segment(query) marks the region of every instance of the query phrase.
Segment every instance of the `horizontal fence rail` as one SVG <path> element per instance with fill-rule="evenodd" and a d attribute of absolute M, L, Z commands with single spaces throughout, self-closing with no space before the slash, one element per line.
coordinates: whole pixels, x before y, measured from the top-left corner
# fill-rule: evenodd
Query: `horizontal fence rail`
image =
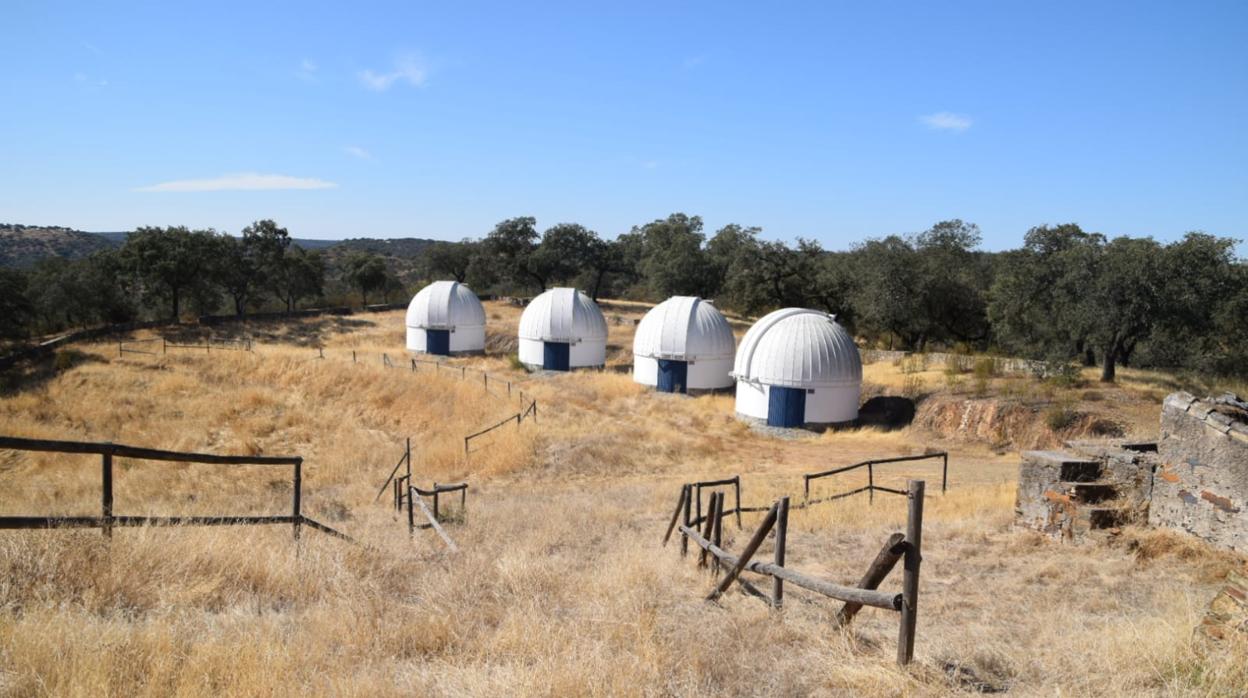
<path fill-rule="evenodd" d="M 942 494 L 947 491 L 948 459 L 948 452 L 936 452 L 918 455 L 873 459 L 820 472 L 803 474 L 803 506 L 837 500 L 866 492 L 872 502 L 876 491 L 899 495 L 907 495 L 906 491 L 875 484 L 875 466 L 896 463 L 938 459 L 942 460 L 941 489 Z M 847 491 L 812 500 L 811 496 L 811 481 L 826 478 L 866 468 L 868 475 L 867 485 Z"/>
<path fill-rule="evenodd" d="M 305 516 L 302 512 L 302 458 L 297 456 L 241 456 L 168 451 L 104 442 L 86 442 L 34 439 L 0 436 L 0 449 L 55 453 L 101 455 L 101 516 L 0 516 L 0 529 L 95 528 L 100 528 L 106 537 L 111 537 L 113 527 L 144 526 L 200 526 L 286 524 L 291 525 L 294 539 L 299 540 L 302 524 L 344 540 L 353 541 L 350 537 Z M 291 514 L 266 516 L 234 515 L 206 516 L 129 516 L 114 514 L 114 458 L 220 465 L 292 466 L 292 493 Z"/>

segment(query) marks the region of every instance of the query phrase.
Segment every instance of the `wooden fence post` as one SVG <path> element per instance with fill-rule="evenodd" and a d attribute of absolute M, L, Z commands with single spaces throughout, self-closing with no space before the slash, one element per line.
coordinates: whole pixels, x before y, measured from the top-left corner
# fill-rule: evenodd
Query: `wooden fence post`
<path fill-rule="evenodd" d="M 438 483 L 433 482 L 433 515 L 434 519 L 440 521 L 439 496 Z"/>
<path fill-rule="evenodd" d="M 921 480 L 909 480 L 908 485 L 908 509 L 906 533 L 906 544 L 903 563 L 903 583 L 901 617 L 898 647 L 898 664 L 908 665 L 913 659 L 917 620 L 921 551 L 922 522 L 925 482 Z"/>
<path fill-rule="evenodd" d="M 869 482 L 868 487 L 869 499 L 869 503 L 873 505 L 874 497 L 874 489 L 873 464 L 868 461 L 868 470 Z"/>
<path fill-rule="evenodd" d="M 694 520 L 697 521 L 702 519 L 702 496 L 701 498 L 702 486 L 700 482 L 695 485 L 695 493 L 696 497 L 695 501 Z"/>
<path fill-rule="evenodd" d="M 683 525 L 687 527 L 691 525 L 692 518 L 691 517 L 692 502 L 691 501 L 693 493 L 691 486 L 687 485 L 688 489 L 688 495 L 684 499 L 682 507 L 683 517 Z M 682 534 L 681 543 L 681 553 L 682 557 L 687 556 L 688 544 L 688 537 Z"/>
<path fill-rule="evenodd" d="M 716 514 L 716 506 L 720 499 L 722 493 L 713 491 L 708 507 L 708 513 L 703 523 L 702 534 L 703 538 L 710 540 L 713 534 L 713 524 Z M 706 562 L 707 552 L 704 548 L 700 548 L 698 567 L 706 567 Z"/>
<path fill-rule="evenodd" d="M 411 459 L 411 438 L 407 436 L 406 441 L 405 461 L 406 459 L 406 474 L 409 479 L 409 484 L 410 486 L 411 466 L 412 466 Z"/>
<path fill-rule="evenodd" d="M 409 535 L 414 535 L 415 526 L 414 523 L 414 499 L 417 495 L 409 480 L 407 487 L 407 495 L 408 499 L 407 504 L 407 517 L 409 529 Z"/>
<path fill-rule="evenodd" d="M 778 567 L 784 567 L 785 561 L 785 550 L 787 535 L 787 525 L 789 509 L 789 497 L 785 496 L 779 500 L 779 506 L 777 512 L 775 549 L 774 554 L 774 564 Z M 783 580 L 776 575 L 773 579 L 773 608 L 778 609 L 782 608 L 783 598 Z"/>
<path fill-rule="evenodd" d="M 106 452 L 102 457 L 102 513 L 103 521 L 102 530 L 105 537 L 111 538 L 113 518 L 113 467 L 112 454 Z"/>
<path fill-rule="evenodd" d="M 735 504 L 737 525 L 739 529 L 742 527 L 741 510 L 741 493 L 740 476 L 738 475 L 734 477 Z"/>
<path fill-rule="evenodd" d="M 721 495 L 718 509 L 716 513 L 714 526 L 712 530 L 712 535 L 711 542 L 717 547 L 721 547 L 722 539 L 723 502 L 725 498 Z M 722 567 L 718 556 L 713 556 L 713 570 L 717 575 Z M 739 505 L 737 515 L 740 516 Z"/>
<path fill-rule="evenodd" d="M 946 494 L 947 483 L 948 461 L 948 452 L 943 453 L 942 479 L 941 490 L 942 494 Z"/>
<path fill-rule="evenodd" d="M 663 545 L 665 546 L 669 539 L 680 517 L 685 502 L 689 495 L 689 484 L 682 485 L 681 494 L 663 539 Z"/>
<path fill-rule="evenodd" d="M 167 354 L 167 340 L 166 338 L 162 336 L 162 354 Z"/>
<path fill-rule="evenodd" d="M 302 459 L 298 458 L 294 464 L 293 481 L 293 536 L 295 540 L 299 540 L 301 531 L 300 526 L 302 521 L 301 508 L 302 478 L 301 467 L 302 463 Z"/>
<path fill-rule="evenodd" d="M 356 355 L 356 350 L 353 349 L 352 352 L 353 363 L 356 363 L 357 358 Z"/>

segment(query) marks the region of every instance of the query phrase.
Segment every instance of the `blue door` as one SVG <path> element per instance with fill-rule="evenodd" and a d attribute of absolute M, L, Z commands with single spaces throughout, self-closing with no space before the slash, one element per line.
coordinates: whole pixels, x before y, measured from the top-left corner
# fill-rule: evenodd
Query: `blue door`
<path fill-rule="evenodd" d="M 441 355 L 449 355 L 449 330 L 442 330 L 426 329 L 426 352 L 430 354 Z"/>
<path fill-rule="evenodd" d="M 773 426 L 794 428 L 803 426 L 805 422 L 805 413 L 806 389 L 771 386 L 769 390 L 769 404 L 767 424 Z"/>
<path fill-rule="evenodd" d="M 657 390 L 664 392 L 687 393 L 687 363 L 682 361 L 668 360 L 658 360 Z"/>
<path fill-rule="evenodd" d="M 570 345 L 566 343 L 543 342 L 544 351 L 543 364 L 543 368 L 547 370 L 568 371 L 570 367 Z"/>

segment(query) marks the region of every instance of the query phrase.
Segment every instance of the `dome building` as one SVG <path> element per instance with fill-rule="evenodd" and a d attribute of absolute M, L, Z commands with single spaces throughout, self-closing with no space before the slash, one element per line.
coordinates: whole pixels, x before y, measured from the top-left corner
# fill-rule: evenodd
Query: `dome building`
<path fill-rule="evenodd" d="M 634 381 L 653 387 L 662 392 L 686 393 L 729 388 L 733 382 L 731 374 L 736 345 L 735 338 L 727 320 L 711 302 L 695 297 L 675 296 L 652 308 L 639 323 L 634 340 Z"/>
<path fill-rule="evenodd" d="M 421 289 L 413 298 L 406 313 L 407 347 L 408 351 L 438 355 L 484 352 L 485 340 L 485 312 L 479 299 L 469 287 L 454 281 L 437 281 Z"/>
<path fill-rule="evenodd" d="M 736 354 L 733 375 L 737 382 L 736 410 L 739 415 L 765 421 L 769 426 L 788 427 L 817 427 L 857 420 L 862 378 L 862 367 L 859 352 L 848 332 L 827 313 L 806 309 L 790 308 L 775 311 L 762 318 L 747 331 Z"/>
<path fill-rule="evenodd" d="M 574 368 L 604 366 L 606 355 L 607 325 L 602 312 L 591 298 L 578 290 L 570 288 L 553 288 L 539 295 L 528 304 L 521 317 L 519 328 L 519 360 L 528 367 L 547 370 L 566 371 Z"/>

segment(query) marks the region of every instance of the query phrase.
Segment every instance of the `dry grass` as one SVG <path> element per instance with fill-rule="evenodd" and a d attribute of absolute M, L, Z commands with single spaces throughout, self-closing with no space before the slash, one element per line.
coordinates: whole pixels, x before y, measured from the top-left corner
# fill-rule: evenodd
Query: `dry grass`
<path fill-rule="evenodd" d="M 1112 545 L 1062 546 L 1012 528 L 1014 458 L 951 441 L 951 492 L 929 499 L 917 664 L 906 672 L 893 665 L 896 615 L 865 610 L 850 634 L 830 630 L 837 604 L 793 590 L 781 618 L 753 599 L 730 594 L 719 606 L 700 601 L 712 581 L 658 539 L 682 481 L 741 473 L 747 506 L 800 493 L 801 473 L 876 456 L 923 452 L 933 436 L 909 430 L 836 432 L 791 442 L 761 437 L 733 418 L 731 397 L 689 399 L 644 392 L 623 375 L 596 372 L 544 377 L 511 371 L 505 355 L 452 360 L 453 365 L 489 369 L 539 400 L 539 421 L 500 430 L 465 463 L 461 436 L 517 410 L 519 398 L 485 393 L 479 376 L 381 369 L 381 353 L 402 357 L 401 314 L 256 328 L 264 340 L 255 353 L 116 358 L 115 344 L 84 348 L 96 357 L 0 399 L 0 432 L 19 435 L 111 440 L 176 449 L 304 455 L 307 510 L 368 543 L 361 549 L 308 533 L 298 556 L 285 529 L 120 530 L 110 544 L 88 532 L 6 532 L 0 535 L 0 692 L 10 695 L 654 695 L 882 695 L 959 693 L 980 681 L 1021 694 L 1237 695 L 1248 681 L 1242 645 L 1202 648 L 1191 633 L 1232 558 L 1173 534 L 1128 530 Z M 123 463 L 118 481 L 118 512 L 217 513 L 284 510 L 290 496 L 284 473 Z M 793 514 L 788 563 L 836 581 L 851 582 L 905 515 L 900 501 L 881 493 L 873 506 L 862 497 Z M 0 452 L 0 510 L 9 513 L 92 513 L 98 502 L 98 472 L 92 459 Z M 428 532 L 411 539 L 392 512 L 371 500 L 410 435 L 420 481 L 470 479 L 467 520 L 449 529 L 464 551 L 451 557 Z M 891 486 L 919 475 L 936 491 L 938 462 L 881 467 L 876 480 Z M 631 324 L 611 324 L 611 346 L 630 347 Z M 516 322 L 519 309 L 489 304 L 494 323 Z M 726 526 L 729 545 L 739 547 L 755 521 L 747 515 L 743 532 Z M 607 310 L 631 319 L 644 310 L 621 305 Z M 855 486 L 852 477 L 817 487 Z"/>

